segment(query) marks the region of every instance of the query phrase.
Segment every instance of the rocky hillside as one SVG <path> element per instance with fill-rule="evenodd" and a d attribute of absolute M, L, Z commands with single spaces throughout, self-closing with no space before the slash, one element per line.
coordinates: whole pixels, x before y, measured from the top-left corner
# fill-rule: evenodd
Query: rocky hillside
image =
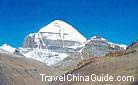
<path fill-rule="evenodd" d="M 138 40 L 137 40 L 133 42 L 126 48 L 129 49 L 134 49 L 138 47 Z"/>
<path fill-rule="evenodd" d="M 138 53 L 138 48 L 134 48 L 136 49 L 127 50 L 126 52 L 112 53 L 112 55 L 108 55 L 104 57 L 100 58 L 92 59 L 90 59 L 80 62 L 78 67 L 75 69 L 71 71 L 66 73 L 66 75 L 69 74 L 74 74 L 76 77 L 79 73 L 79 75 L 84 76 L 90 76 L 92 73 L 97 75 L 98 76 L 102 75 L 103 74 L 108 74 L 114 77 L 115 79 L 118 76 L 129 76 L 133 75 L 134 77 L 134 81 L 127 81 L 123 82 L 125 81 L 117 82 L 118 81 L 106 82 L 107 81 L 102 82 L 96 81 L 97 82 L 90 81 L 84 82 L 70 81 L 72 82 L 68 81 L 62 82 L 57 81 L 55 82 L 51 82 L 50 85 L 101 85 L 106 84 L 104 85 L 108 84 L 121 85 L 128 85 L 132 84 L 137 85 L 138 79 L 138 55 L 137 57 Z M 115 56 L 116 55 L 118 56 Z"/>
<path fill-rule="evenodd" d="M 110 52 L 115 51 L 125 50 L 127 46 L 125 45 L 121 45 L 112 43 L 105 39 L 99 36 L 94 36 L 89 40 L 88 41 L 85 45 L 85 46 L 82 50 L 82 52 L 85 58 L 89 58 L 91 56 L 95 56 L 97 57 L 106 56 L 104 55 Z"/>
<path fill-rule="evenodd" d="M 57 70 L 37 61 L 32 59 L 27 59 L 20 56 L 5 52 L 0 52 L 0 85 L 43 85 L 49 83 L 47 82 L 41 82 L 41 81 L 40 73 L 43 73 L 47 75 L 59 75 L 60 73 L 58 72 L 61 72 Z"/>
<path fill-rule="evenodd" d="M 77 66 L 77 64 L 81 61 L 86 60 L 92 58 L 98 57 L 102 57 L 110 53 L 115 52 L 120 52 L 125 51 L 126 47 L 126 45 L 121 45 L 112 43 L 103 38 L 99 36 L 95 36 L 93 37 L 89 40 L 87 41 L 85 45 L 81 50 L 77 52 L 72 54 L 65 58 L 61 61 L 58 63 L 54 65 L 54 67 L 59 69 L 63 71 L 68 71 L 72 69 Z"/>

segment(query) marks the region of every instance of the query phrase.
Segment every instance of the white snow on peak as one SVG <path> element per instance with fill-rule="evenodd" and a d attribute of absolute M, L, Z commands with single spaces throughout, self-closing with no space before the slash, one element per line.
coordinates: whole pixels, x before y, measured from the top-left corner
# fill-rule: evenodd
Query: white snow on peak
<path fill-rule="evenodd" d="M 4 45 L 0 46 L 1 49 L 9 52 L 14 53 L 16 49 L 7 44 L 2 44 Z"/>
<path fill-rule="evenodd" d="M 90 40 L 86 41 L 88 42 L 92 40 L 100 40 L 105 41 L 112 47 L 115 48 L 115 46 L 119 46 L 120 48 L 125 49 L 127 48 L 127 45 L 121 44 L 117 44 L 110 42 L 107 41 L 108 40 L 99 36 L 93 36 Z"/>
<path fill-rule="evenodd" d="M 93 36 L 92 39 L 98 38 L 97 37 L 97 36 Z"/>
<path fill-rule="evenodd" d="M 37 33 L 31 33 L 27 36 L 28 38 L 28 36 L 32 37 Z"/>
<path fill-rule="evenodd" d="M 116 45 L 124 49 L 127 49 L 128 46 L 124 44 L 117 44 L 110 42 L 107 43 L 111 45 L 111 47 L 113 47 L 114 49 L 115 45 Z"/>
<path fill-rule="evenodd" d="M 48 38 L 46 39 L 57 40 L 68 40 L 82 42 L 80 43 L 86 42 L 86 38 L 78 32 L 75 28 L 63 21 L 59 20 L 56 20 L 52 22 L 51 23 L 44 27 L 39 30 L 40 33 L 44 33 L 42 34 Z"/>
<path fill-rule="evenodd" d="M 106 39 L 99 36 L 94 36 L 89 40 L 95 40 L 99 39 L 103 41 L 108 41 Z"/>

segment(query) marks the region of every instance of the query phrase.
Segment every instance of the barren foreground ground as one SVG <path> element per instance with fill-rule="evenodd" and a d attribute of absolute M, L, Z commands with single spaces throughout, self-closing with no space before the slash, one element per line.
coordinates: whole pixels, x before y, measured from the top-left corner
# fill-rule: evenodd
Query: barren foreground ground
<path fill-rule="evenodd" d="M 46 65 L 35 60 L 22 58 L 22 57 L 13 54 L 1 53 L 0 54 L 0 85 L 50 85 L 48 84 L 53 85 L 104 85 L 102 84 L 109 85 L 128 85 L 133 84 L 138 85 L 138 51 L 122 56 L 110 57 L 112 56 L 106 56 L 97 60 L 81 66 L 74 70 L 70 71 L 70 73 L 76 75 L 78 74 L 82 76 L 90 76 L 91 74 L 95 74 L 99 76 L 102 74 L 108 74 L 114 77 L 115 78 L 118 76 L 134 76 L 135 81 L 123 81 L 119 82 L 115 81 L 109 82 L 94 82 L 90 81 L 86 82 L 75 82 L 77 81 L 71 82 L 66 81 L 64 82 L 58 82 L 60 81 L 54 82 L 42 82 L 41 79 L 40 73 L 44 73 L 47 75 L 52 75 L 56 76 L 60 74 L 61 74 L 59 70 L 49 67 Z M 67 72 L 66 74 L 68 74 Z"/>
<path fill-rule="evenodd" d="M 60 72 L 56 70 L 52 68 L 51 68 L 46 65 L 35 60 L 29 59 L 21 58 L 21 56 L 13 55 L 15 54 L 0 53 L 0 85 L 44 85 L 48 83 L 46 82 L 41 82 L 40 72 L 41 73 L 43 73 L 47 75 L 56 75 L 59 73 L 56 74 L 56 72 Z"/>
<path fill-rule="evenodd" d="M 104 85 L 102 84 L 107 85 L 132 85 L 130 84 L 134 85 L 138 85 L 138 49 L 136 52 L 132 53 L 122 56 L 113 57 L 109 56 L 105 56 L 105 57 L 98 60 L 94 62 L 92 62 L 81 67 L 81 68 L 74 70 L 71 72 L 70 73 L 75 75 L 79 75 L 78 74 L 82 76 L 90 76 L 92 74 L 97 74 L 95 75 L 101 76 L 103 74 L 108 74 L 114 77 L 115 79 L 118 76 L 132 76 L 133 74 L 134 78 L 134 81 L 124 81 L 116 82 L 118 81 L 106 82 L 101 82 L 97 81 L 95 82 L 91 81 L 85 82 L 67 82 L 69 81 L 63 82 L 53 82 L 49 84 L 54 85 Z"/>

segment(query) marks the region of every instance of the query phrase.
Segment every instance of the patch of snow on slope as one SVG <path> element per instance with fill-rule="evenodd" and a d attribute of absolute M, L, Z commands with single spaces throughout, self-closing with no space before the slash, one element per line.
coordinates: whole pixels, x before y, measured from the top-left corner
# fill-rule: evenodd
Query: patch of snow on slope
<path fill-rule="evenodd" d="M 7 44 L 2 44 L 4 45 L 0 46 L 0 48 L 4 50 L 9 52 L 14 53 L 16 49 Z"/>
<path fill-rule="evenodd" d="M 61 61 L 68 56 L 70 56 L 68 54 L 64 53 L 60 53 L 56 56 L 54 56 L 50 58 L 45 61 L 47 65 L 52 66 L 50 65 L 55 65 L 57 63 Z"/>
<path fill-rule="evenodd" d="M 31 58 L 39 61 L 47 64 L 48 65 L 53 65 L 64 59 L 64 58 L 68 56 L 66 53 L 60 53 L 48 51 L 43 49 L 44 50 L 40 49 L 35 49 L 29 52 L 25 53 L 22 54 L 27 58 Z"/>
<path fill-rule="evenodd" d="M 94 36 L 89 40 L 97 40 L 108 41 L 106 39 L 99 36 Z M 87 40 L 87 42 L 88 42 L 88 41 Z"/>
<path fill-rule="evenodd" d="M 111 47 L 113 47 L 114 49 L 115 45 L 116 45 L 124 49 L 128 48 L 127 47 L 127 45 L 121 44 L 117 44 L 110 42 L 107 43 L 111 45 Z"/>

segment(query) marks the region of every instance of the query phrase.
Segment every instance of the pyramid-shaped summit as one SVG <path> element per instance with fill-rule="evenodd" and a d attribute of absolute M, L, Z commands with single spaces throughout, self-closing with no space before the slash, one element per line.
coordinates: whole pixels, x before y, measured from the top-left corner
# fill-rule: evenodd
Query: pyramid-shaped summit
<path fill-rule="evenodd" d="M 32 58 L 38 60 L 47 64 L 50 65 L 56 64 L 58 62 L 62 60 L 68 56 L 73 54 L 80 50 L 84 46 L 84 42 L 86 42 L 86 38 L 82 35 L 74 28 L 70 25 L 63 21 L 57 20 L 55 20 L 46 26 L 42 28 L 36 33 L 31 33 L 26 37 L 25 38 L 22 48 L 20 48 L 20 52 L 25 56 L 29 58 Z"/>
<path fill-rule="evenodd" d="M 76 41 L 81 43 L 86 42 L 86 38 L 78 32 L 75 28 L 63 21 L 59 20 L 56 20 L 52 22 L 51 23 L 44 27 L 39 30 L 40 33 L 47 37 L 47 39 L 54 40 L 63 40 Z"/>
<path fill-rule="evenodd" d="M 30 33 L 25 39 L 23 45 L 24 48 L 34 48 L 42 46 L 40 47 L 44 48 L 48 48 L 47 47 L 54 49 L 53 48 L 55 49 L 55 47 L 68 47 L 77 46 L 75 45 L 79 46 L 83 44 L 85 41 L 86 43 L 86 38 L 82 35 L 74 28 L 70 25 L 63 21 L 59 20 L 56 20 L 52 22 L 46 26 L 42 28 L 36 33 Z"/>

